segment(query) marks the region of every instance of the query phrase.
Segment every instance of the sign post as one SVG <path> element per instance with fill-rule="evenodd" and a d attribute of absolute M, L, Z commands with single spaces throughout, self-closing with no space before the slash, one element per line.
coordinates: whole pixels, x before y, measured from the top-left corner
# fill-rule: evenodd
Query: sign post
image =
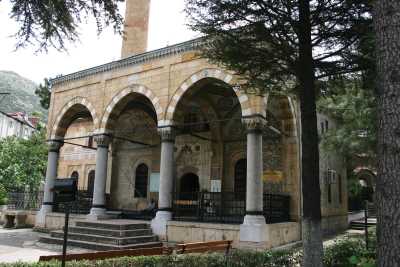
<path fill-rule="evenodd" d="M 56 194 L 55 201 L 58 203 L 66 203 L 65 215 L 64 234 L 63 246 L 62 263 L 62 267 L 65 267 L 66 254 L 67 248 L 68 232 L 68 228 L 70 208 L 70 203 L 75 201 L 76 197 L 77 189 L 77 179 L 73 178 L 66 178 L 64 179 L 56 179 L 54 185 L 53 190 Z"/>

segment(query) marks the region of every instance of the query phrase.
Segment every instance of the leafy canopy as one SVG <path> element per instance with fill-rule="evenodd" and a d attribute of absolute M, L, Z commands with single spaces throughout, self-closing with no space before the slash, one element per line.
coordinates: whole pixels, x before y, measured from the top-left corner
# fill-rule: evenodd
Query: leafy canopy
<path fill-rule="evenodd" d="M 30 190 L 37 190 L 44 179 L 47 160 L 47 147 L 45 143 L 45 135 L 44 131 L 33 134 L 28 140 L 26 140 L 21 138 L 9 137 L 0 140 L 0 184 L 8 191 L 15 189 L 24 189 L 28 186 Z"/>
<path fill-rule="evenodd" d="M 47 110 L 48 110 L 50 105 L 51 89 L 50 89 L 51 87 L 49 79 L 45 78 L 42 85 L 41 83 L 35 91 L 35 93 L 40 99 L 40 103 L 43 108 Z"/>
<path fill-rule="evenodd" d="M 16 48 L 23 47 L 29 44 L 37 45 L 39 50 L 47 50 L 50 46 L 60 50 L 65 49 L 65 41 L 76 41 L 78 38 L 78 25 L 91 17 L 95 19 L 98 33 L 102 31 L 104 27 L 112 25 L 115 32 L 121 32 L 123 20 L 118 8 L 118 2 L 122 2 L 125 0 L 98 0 L 94 1 L 86 0 L 43 0 L 39 1 L 33 0 L 10 0 L 11 6 L 10 17 L 16 21 L 19 25 L 19 29 L 15 35 L 17 39 Z"/>
<path fill-rule="evenodd" d="M 325 96 L 320 97 L 318 101 L 318 110 L 335 118 L 338 122 L 337 127 L 329 129 L 322 137 L 322 145 L 324 149 L 338 151 L 349 158 L 354 155 L 367 156 L 374 159 L 376 154 L 377 132 L 377 104 L 375 96 L 370 90 L 363 89 L 362 84 L 359 80 L 344 80 L 344 81 L 330 85 L 335 93 Z"/>
<path fill-rule="evenodd" d="M 204 49 L 205 55 L 214 62 L 222 64 L 247 78 L 248 85 L 264 90 L 276 90 L 281 92 L 287 89 L 297 88 L 296 79 L 304 67 L 299 55 L 300 37 L 303 25 L 299 22 L 299 1 L 284 0 L 185 0 L 187 5 L 186 9 L 192 29 L 204 33 L 210 41 Z M 372 59 L 370 47 L 372 27 L 371 12 L 372 7 L 371 0 L 316 0 L 310 2 L 310 25 L 313 66 L 316 80 L 356 72 L 370 68 Z"/>

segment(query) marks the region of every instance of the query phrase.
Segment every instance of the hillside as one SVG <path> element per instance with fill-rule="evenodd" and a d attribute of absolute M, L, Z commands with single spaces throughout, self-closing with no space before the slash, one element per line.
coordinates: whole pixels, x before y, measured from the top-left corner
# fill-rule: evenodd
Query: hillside
<path fill-rule="evenodd" d="M 40 105 L 40 100 L 38 96 L 36 96 L 34 92 L 37 86 L 34 82 L 17 74 L 17 73 L 9 71 L 0 71 L 0 92 L 8 92 L 11 94 L 4 96 L 0 96 L 0 110 L 4 112 L 13 112 L 24 111 L 31 115 L 33 111 L 42 113 L 44 117 L 47 117 L 47 111 L 43 109 Z"/>

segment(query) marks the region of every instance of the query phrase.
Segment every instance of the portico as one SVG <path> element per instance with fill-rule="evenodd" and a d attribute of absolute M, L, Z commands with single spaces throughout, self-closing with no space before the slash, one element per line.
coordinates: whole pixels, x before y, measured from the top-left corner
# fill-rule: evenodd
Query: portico
<path fill-rule="evenodd" d="M 204 241 L 232 236 L 237 242 L 264 243 L 271 246 L 300 239 L 301 200 L 300 195 L 300 135 L 298 131 L 299 113 L 296 97 L 260 94 L 255 90 L 243 87 L 244 81 L 239 75 L 209 62 L 199 55 L 204 40 L 197 39 L 149 52 L 142 51 L 145 45 L 136 43 L 134 49 L 128 49 L 136 40 L 124 40 L 123 59 L 53 79 L 47 137 L 50 141 L 48 168 L 46 176 L 45 199 L 37 219 L 37 224 L 46 227 L 46 216 L 51 216 L 53 196 L 51 190 L 53 180 L 57 177 L 78 177 L 78 184 L 90 201 L 91 207 L 82 211 L 90 219 L 99 220 L 107 218 L 110 210 L 131 218 L 137 216 L 154 200 L 157 204 L 157 213 L 150 218 L 153 232 L 163 239 L 180 241 L 181 232 L 195 240 Z M 143 8 L 131 8 L 136 0 L 130 0 L 126 11 L 141 14 L 128 14 L 128 19 L 146 15 L 148 11 L 148 0 L 139 0 Z M 133 22 L 127 24 L 132 36 L 139 36 L 137 40 L 145 42 L 146 28 Z M 340 203 L 335 210 L 339 216 L 347 209 Z"/>

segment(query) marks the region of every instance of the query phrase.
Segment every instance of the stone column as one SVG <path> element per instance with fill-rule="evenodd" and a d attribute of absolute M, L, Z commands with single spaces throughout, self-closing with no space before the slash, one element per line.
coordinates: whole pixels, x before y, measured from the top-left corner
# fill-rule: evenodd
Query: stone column
<path fill-rule="evenodd" d="M 57 176 L 57 172 L 59 155 L 59 151 L 64 142 L 57 140 L 52 140 L 48 142 L 48 160 L 44 190 L 43 202 L 41 208 L 36 217 L 35 227 L 44 228 L 45 224 L 46 214 L 52 212 L 53 204 L 53 194 L 52 189 L 54 185 L 54 181 Z"/>
<path fill-rule="evenodd" d="M 266 122 L 264 118 L 260 116 L 252 116 L 254 117 L 244 118 L 242 122 L 245 126 L 247 130 L 247 160 L 246 207 L 246 213 L 243 224 L 240 227 L 240 241 L 251 242 L 262 242 L 266 241 L 266 222 L 263 213 L 263 184 L 262 177 L 263 173 L 262 140 L 262 132 L 266 124 Z"/>
<path fill-rule="evenodd" d="M 95 136 L 94 140 L 97 143 L 96 160 L 95 176 L 93 198 L 93 202 L 88 219 L 101 219 L 106 217 L 106 210 L 105 203 L 106 205 L 105 194 L 107 176 L 108 156 L 108 152 L 109 144 L 111 140 L 110 136 L 103 134 L 101 135 Z"/>
<path fill-rule="evenodd" d="M 154 234 L 158 235 L 162 238 L 165 238 L 167 234 L 167 223 L 172 217 L 172 199 L 174 168 L 174 152 L 175 130 L 170 126 L 159 128 L 159 133 L 161 137 L 161 149 L 160 172 L 159 197 L 157 216 L 152 220 L 151 225 Z"/>

